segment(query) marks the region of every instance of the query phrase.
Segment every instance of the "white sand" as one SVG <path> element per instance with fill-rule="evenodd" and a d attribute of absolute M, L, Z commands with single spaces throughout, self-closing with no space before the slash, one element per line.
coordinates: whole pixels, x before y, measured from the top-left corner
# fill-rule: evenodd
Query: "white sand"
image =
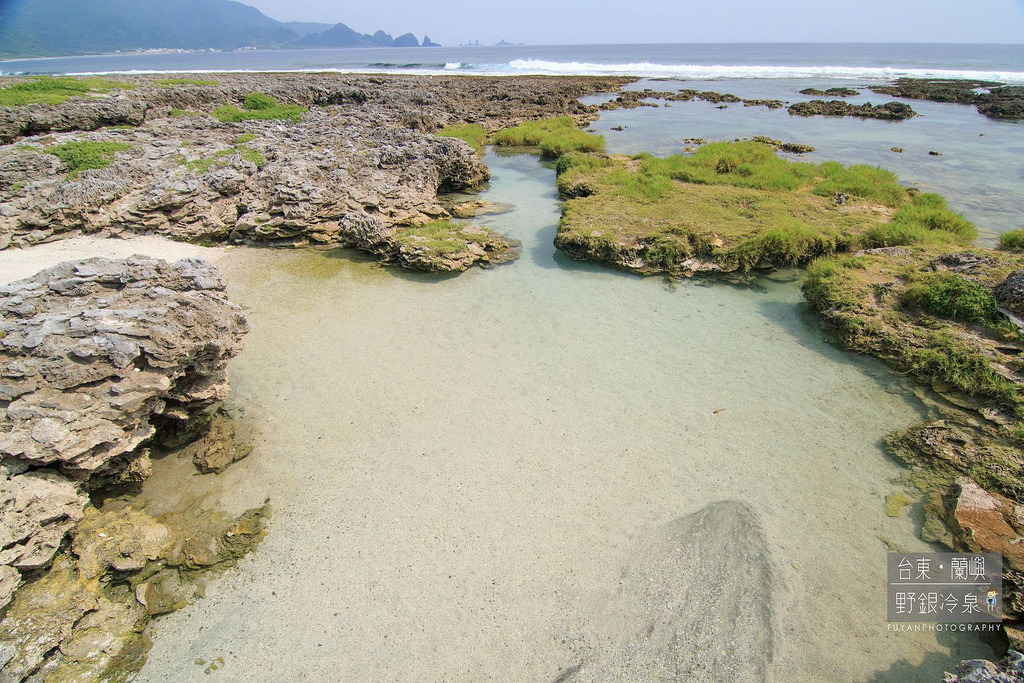
<path fill-rule="evenodd" d="M 136 254 L 147 255 L 171 261 L 189 257 L 200 257 L 214 262 L 222 258 L 228 248 L 222 247 L 204 247 L 154 236 L 144 236 L 128 238 L 101 238 L 84 236 L 20 249 L 12 248 L 0 251 L 0 283 L 6 283 L 32 276 L 39 271 L 65 261 L 96 257 L 124 258 Z"/>

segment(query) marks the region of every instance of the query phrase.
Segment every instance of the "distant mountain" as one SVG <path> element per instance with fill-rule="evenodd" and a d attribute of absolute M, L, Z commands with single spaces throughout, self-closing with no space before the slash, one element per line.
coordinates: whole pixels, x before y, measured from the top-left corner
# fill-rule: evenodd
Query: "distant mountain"
<path fill-rule="evenodd" d="M 40 56 L 45 55 L 106 52 L 158 48 L 202 49 L 207 48 L 232 49 L 248 46 L 277 46 L 298 38 L 297 34 L 254 8 L 231 0 L 93 0 L 17 0 L 4 4 L 0 21 L 0 52 L 10 55 Z"/>
<path fill-rule="evenodd" d="M 331 29 L 334 24 L 311 22 L 287 21 L 289 22 L 282 22 L 282 25 L 291 30 L 301 37 L 313 33 L 319 33 Z"/>
<path fill-rule="evenodd" d="M 278 22 L 250 6 L 230 0 L 12 0 L 0 0 L 0 57 L 49 56 L 167 48 L 174 49 L 211 49 L 230 50 L 245 47 L 277 48 L 286 47 L 412 47 L 421 45 L 411 32 L 395 38 L 380 30 L 373 34 L 361 34 L 342 24 L 333 25 L 309 22 Z"/>
<path fill-rule="evenodd" d="M 419 40 L 410 32 L 394 38 L 389 34 L 379 30 L 373 34 L 361 34 L 341 22 L 329 29 L 321 32 L 308 34 L 294 42 L 294 46 L 309 47 L 416 47 L 420 46 Z"/>

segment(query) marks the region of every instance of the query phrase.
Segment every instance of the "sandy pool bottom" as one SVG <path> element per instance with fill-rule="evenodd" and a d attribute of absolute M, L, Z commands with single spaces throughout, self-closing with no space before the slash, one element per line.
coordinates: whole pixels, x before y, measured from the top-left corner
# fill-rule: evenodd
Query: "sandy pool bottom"
<path fill-rule="evenodd" d="M 221 680 L 551 680 L 575 666 L 584 681 L 591 665 L 643 629 L 644 606 L 623 591 L 666 528 L 716 502 L 730 502 L 750 511 L 749 542 L 765 549 L 753 559 L 731 540 L 729 525 L 702 524 L 698 580 L 736 602 L 739 618 L 755 614 L 768 632 L 759 646 L 769 665 L 760 677 L 781 680 L 934 680 L 961 658 L 990 654 L 973 638 L 948 634 L 888 632 L 885 620 L 885 554 L 892 546 L 924 551 L 909 517 L 888 518 L 882 508 L 900 470 L 878 447 L 886 433 L 921 419 L 918 405 L 886 369 L 831 348 L 801 308 L 798 283 L 782 274 L 755 289 L 644 279 L 552 262 L 541 233 L 516 264 L 446 279 L 397 274 L 335 253 L 236 250 L 223 258 L 232 298 L 246 309 L 252 326 L 245 351 L 232 363 L 233 407 L 263 425 L 258 450 L 217 478 L 168 474 L 176 465 L 160 462 L 149 492 L 210 489 L 218 503 L 237 511 L 270 497 L 274 512 L 269 536 L 254 555 L 209 586 L 204 600 L 159 620 L 152 629 L 155 645 L 139 681 L 208 681 L 207 663 L 221 656 L 225 665 L 209 675 Z M 727 655 L 737 645 L 713 629 L 681 645 Z M 702 586 L 678 586 L 678 575 L 664 584 L 693 594 L 676 611 L 698 604 Z M 688 674 L 691 680 L 722 680 L 714 670 Z M 505 222 L 515 237 L 516 215 Z"/>

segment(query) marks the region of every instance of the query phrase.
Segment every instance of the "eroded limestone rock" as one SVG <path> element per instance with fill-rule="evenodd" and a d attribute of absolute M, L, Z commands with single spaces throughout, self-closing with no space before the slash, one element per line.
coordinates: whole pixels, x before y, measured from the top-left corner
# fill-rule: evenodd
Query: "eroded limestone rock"
<path fill-rule="evenodd" d="M 266 503 L 237 517 L 189 503 L 180 510 L 156 518 L 132 506 L 111 505 L 103 511 L 90 507 L 74 532 L 70 551 L 59 554 L 47 572 L 17 590 L 0 625 L 0 652 L 10 656 L 6 665 L 0 666 L 0 680 L 129 681 L 142 666 L 151 643 L 143 632 L 151 616 L 182 608 L 202 593 L 203 570 L 230 567 L 264 537 L 269 507 Z"/>
<path fill-rule="evenodd" d="M 974 552 L 1001 553 L 1010 567 L 1019 571 L 1024 570 L 1024 550 L 1019 542 L 1024 536 L 1024 506 L 1017 505 L 1003 496 L 986 491 L 968 478 L 962 476 L 954 483 L 955 504 L 951 521 L 960 542 L 968 549 Z"/>
<path fill-rule="evenodd" d="M 53 471 L 37 470 L 0 478 L 0 564 L 5 570 L 0 586 L 9 585 L 15 580 L 8 567 L 23 571 L 38 569 L 46 566 L 56 553 L 66 533 L 81 519 L 88 500 L 78 484 Z M 0 606 L 4 603 L 2 599 L 4 590 L 0 588 Z"/>
<path fill-rule="evenodd" d="M 9 402 L 0 420 L 0 457 L 54 468 L 83 482 L 132 467 L 145 471 L 145 463 L 132 463 L 148 455 L 136 450 L 154 435 L 160 420 L 172 420 L 202 409 L 227 396 L 226 364 L 239 350 L 248 325 L 240 309 L 227 300 L 218 268 L 199 259 L 184 259 L 173 264 L 137 255 L 126 260 L 96 259 L 60 264 L 31 278 L 0 287 L 0 401 Z"/>

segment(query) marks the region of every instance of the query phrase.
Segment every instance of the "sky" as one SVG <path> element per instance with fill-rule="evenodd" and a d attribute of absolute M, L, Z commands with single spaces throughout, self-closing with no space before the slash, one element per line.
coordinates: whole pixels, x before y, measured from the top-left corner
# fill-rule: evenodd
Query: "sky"
<path fill-rule="evenodd" d="M 486 2 L 479 0 L 387 0 L 376 2 L 340 2 L 336 0 L 242 0 L 276 19 L 346 24 L 360 32 L 369 33 L 381 29 L 396 36 L 408 31 L 450 46 L 477 40 L 487 45 L 503 40 L 533 44 L 754 42 L 923 42 L 1024 43 L 1024 0 L 759 0 L 530 0 Z"/>

